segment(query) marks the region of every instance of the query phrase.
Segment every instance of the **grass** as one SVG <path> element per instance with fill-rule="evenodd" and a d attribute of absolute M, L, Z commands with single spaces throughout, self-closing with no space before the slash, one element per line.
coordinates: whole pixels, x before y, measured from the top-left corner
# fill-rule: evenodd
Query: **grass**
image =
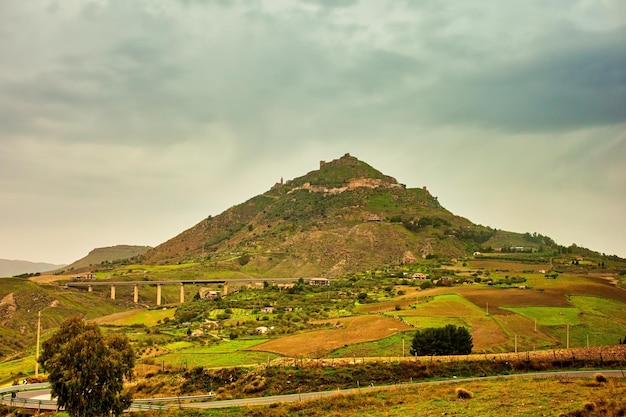
<path fill-rule="evenodd" d="M 409 322 L 426 323 L 426 327 L 430 327 L 437 322 L 441 323 L 449 320 L 457 323 L 461 321 L 469 327 L 473 337 L 475 351 L 501 351 L 510 338 L 497 321 L 486 315 L 485 311 L 460 295 L 456 294 L 442 294 L 427 302 L 416 305 L 414 309 L 401 311 L 395 314 Z"/>
<path fill-rule="evenodd" d="M 567 345 L 567 326 L 569 326 L 570 347 L 585 347 L 587 343 L 591 346 L 616 344 L 626 333 L 626 304 L 618 301 L 599 297 L 571 296 L 568 301 L 574 306 L 570 308 L 554 307 L 512 307 L 504 309 L 523 315 L 531 320 L 536 320 L 538 326 L 547 334 L 560 342 L 562 346 Z"/>
<path fill-rule="evenodd" d="M 303 402 L 220 409 L 193 410 L 183 414 L 214 417 L 227 415 L 231 417 L 280 417 L 284 416 L 329 417 L 377 417 L 381 416 L 394 417 L 404 417 L 408 415 L 430 416 L 459 415 L 488 417 L 511 416 L 522 417 L 555 416 L 562 412 L 570 412 L 583 409 L 589 402 L 603 400 L 623 408 L 626 395 L 626 379 L 610 380 L 606 383 L 597 383 L 591 378 L 576 378 L 516 379 L 489 380 L 429 385 L 401 386 L 387 390 L 348 395 L 338 395 L 333 397 Z M 471 392 L 473 398 L 459 399 L 457 393 L 459 389 Z M 177 410 L 162 414 L 168 416 L 181 415 L 181 411 Z"/>
<path fill-rule="evenodd" d="M 147 327 L 155 326 L 160 321 L 166 318 L 170 318 L 174 317 L 175 309 L 161 309 L 157 310 L 139 310 L 131 312 L 118 318 L 113 316 L 111 322 L 104 318 L 98 321 L 104 323 L 116 326 L 130 326 L 143 324 Z"/>
<path fill-rule="evenodd" d="M 505 307 L 504 309 L 523 315 L 533 320 L 536 320 L 538 325 L 543 326 L 554 326 L 575 325 L 579 323 L 579 319 L 578 317 L 581 312 L 581 310 L 577 308 L 557 307 Z"/>
<path fill-rule="evenodd" d="M 229 367 L 253 365 L 265 363 L 269 360 L 275 359 L 277 355 L 271 353 L 248 350 L 249 349 L 266 341 L 265 339 L 255 339 L 253 340 L 235 340 L 223 341 L 215 345 L 195 347 L 178 350 L 175 352 L 165 354 L 157 357 L 155 361 L 163 364 L 172 366 L 176 368 L 180 367 L 184 368 L 203 367 L 209 368 L 214 367 Z"/>
<path fill-rule="evenodd" d="M 13 380 L 17 378 L 18 376 L 26 374 L 34 374 L 35 364 L 35 356 L 33 353 L 32 355 L 28 355 L 22 358 L 6 362 L 0 363 L 0 386 L 8 385 L 12 385 Z"/>
<path fill-rule="evenodd" d="M 409 357 L 411 344 L 414 334 L 411 330 L 390 336 L 376 341 L 353 344 L 334 350 L 325 357 L 334 358 L 357 357 L 400 357 L 404 355 Z"/>
<path fill-rule="evenodd" d="M 427 328 L 431 328 L 444 327 L 449 324 L 452 324 L 456 326 L 463 326 L 467 327 L 469 325 L 462 318 L 458 317 L 448 317 L 432 316 L 434 317 L 419 316 L 403 315 L 400 311 L 397 315 L 411 325 L 421 329 Z"/>

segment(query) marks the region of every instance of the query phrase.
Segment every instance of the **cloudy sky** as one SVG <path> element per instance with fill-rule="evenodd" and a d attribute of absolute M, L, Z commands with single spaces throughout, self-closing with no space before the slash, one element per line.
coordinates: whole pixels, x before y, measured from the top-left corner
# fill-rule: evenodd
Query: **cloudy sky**
<path fill-rule="evenodd" d="M 575 244 L 626 257 L 626 3 L 622 0 L 532 0 L 520 2 L 483 0 L 357 1 L 286 0 L 256 1 L 200 0 L 0 0 L 0 258 L 69 264 L 97 247 L 119 244 L 158 245 L 206 217 L 268 190 L 277 180 L 298 177 L 348 152 L 410 187 L 427 186 L 446 208 L 479 224 L 520 232 L 540 232 L 565 245 Z"/>

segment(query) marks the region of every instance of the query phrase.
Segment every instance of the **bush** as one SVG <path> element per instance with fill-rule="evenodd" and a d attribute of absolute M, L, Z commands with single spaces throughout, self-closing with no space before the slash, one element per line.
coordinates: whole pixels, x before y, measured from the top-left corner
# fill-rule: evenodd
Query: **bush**
<path fill-rule="evenodd" d="M 411 355 L 421 356 L 428 355 L 459 355 L 472 353 L 473 343 L 472 337 L 467 329 L 460 326 L 449 325 L 439 328 L 428 328 L 417 332 L 413 338 L 411 350 Z"/>
<path fill-rule="evenodd" d="M 458 399 L 470 399 L 473 397 L 473 393 L 470 391 L 466 389 L 460 387 L 455 389 L 455 392 Z"/>

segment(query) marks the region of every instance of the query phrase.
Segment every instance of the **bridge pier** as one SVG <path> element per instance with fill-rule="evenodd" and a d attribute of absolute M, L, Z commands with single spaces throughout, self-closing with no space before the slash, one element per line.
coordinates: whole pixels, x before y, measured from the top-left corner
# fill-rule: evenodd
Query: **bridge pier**
<path fill-rule="evenodd" d="M 180 286 L 180 304 L 183 304 L 185 299 L 184 287 L 184 283 L 181 283 Z"/>
<path fill-rule="evenodd" d="M 228 293 L 228 286 L 225 282 L 223 285 L 222 297 L 226 296 Z"/>
<path fill-rule="evenodd" d="M 110 294 L 111 300 L 115 300 L 116 295 L 115 290 L 115 285 L 111 285 L 111 290 Z"/>
<path fill-rule="evenodd" d="M 160 306 L 161 304 L 161 285 L 159 282 L 157 285 L 157 298 L 156 303 L 157 301 L 157 306 Z"/>
<path fill-rule="evenodd" d="M 133 288 L 134 293 L 133 295 L 134 303 L 138 303 L 138 284 L 134 284 L 134 290 Z"/>
<path fill-rule="evenodd" d="M 93 292 L 93 287 L 92 285 L 88 285 L 88 292 L 91 292 L 89 293 Z"/>

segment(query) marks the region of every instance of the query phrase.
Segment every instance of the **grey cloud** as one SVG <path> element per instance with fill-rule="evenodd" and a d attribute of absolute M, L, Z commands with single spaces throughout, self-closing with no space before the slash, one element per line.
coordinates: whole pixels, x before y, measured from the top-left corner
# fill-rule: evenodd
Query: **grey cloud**
<path fill-rule="evenodd" d="M 501 57 L 496 38 L 481 46 L 481 34 L 468 33 L 467 39 L 446 29 L 455 23 L 454 8 L 444 7 L 436 13 L 424 13 L 386 24 L 389 48 L 363 43 L 376 34 L 357 19 L 345 21 L 323 18 L 296 10 L 280 16 L 256 6 L 230 11 L 211 8 L 176 12 L 148 12 L 139 4 L 114 1 L 105 6 L 91 5 L 67 24 L 74 37 L 83 29 L 95 36 L 92 42 L 77 40 L 78 47 L 55 51 L 53 67 L 1 87 L 5 97 L 0 102 L 4 114 L 11 114 L 11 122 L 2 125 L 4 135 L 57 134 L 40 125 L 39 119 L 52 120 L 67 129 L 63 137 L 78 140 L 170 143 L 190 136 L 205 123 L 222 123 L 243 136 L 255 135 L 260 140 L 298 136 L 305 127 L 308 134 L 324 137 L 331 131 L 375 131 L 382 123 L 410 129 L 413 124 L 475 126 L 520 131 L 544 131 L 624 121 L 624 30 L 595 34 L 578 29 L 544 34 L 545 45 L 536 45 L 525 62 Z M 474 8 L 473 22 L 479 19 L 481 8 Z M 336 46 L 320 34 L 339 41 Z M 343 4 L 364 8 L 369 4 Z"/>
<path fill-rule="evenodd" d="M 319 7 L 323 9 L 327 9 L 344 8 L 353 6 L 357 4 L 359 0 L 335 0 L 331 1 L 321 0 L 300 0 L 301 3 L 314 5 Z"/>

